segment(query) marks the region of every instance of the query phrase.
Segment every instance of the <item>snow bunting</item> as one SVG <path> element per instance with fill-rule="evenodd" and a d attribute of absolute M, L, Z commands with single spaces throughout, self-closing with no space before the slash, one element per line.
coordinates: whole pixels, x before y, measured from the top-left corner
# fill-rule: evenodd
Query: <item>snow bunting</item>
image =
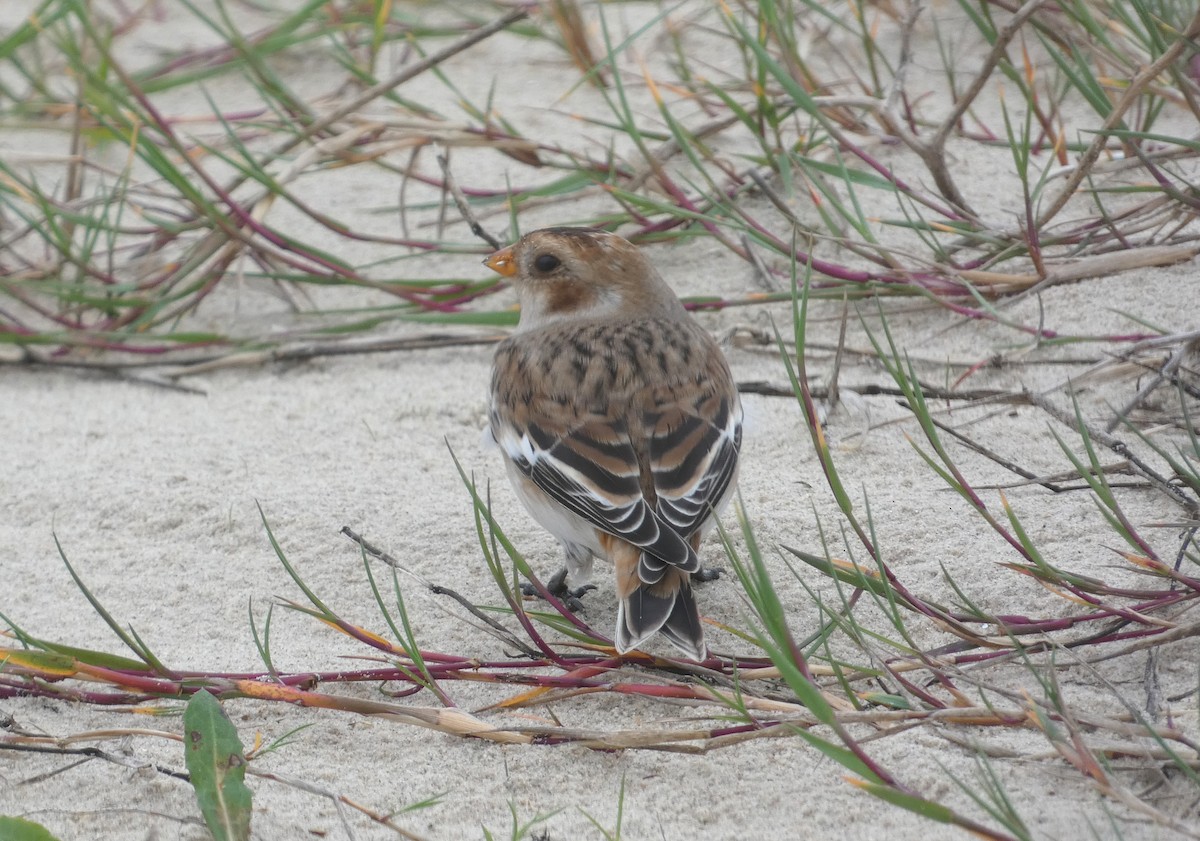
<path fill-rule="evenodd" d="M 490 432 L 503 451 L 510 481 L 532 516 L 564 545 L 567 566 L 549 582 L 558 593 L 579 592 L 590 579 L 594 554 L 614 563 L 619 604 L 615 640 L 619 652 L 639 647 L 657 631 L 697 662 L 707 657 L 703 631 L 690 580 L 701 571 L 697 550 L 702 536 L 734 492 L 741 439 L 742 409 L 729 366 L 715 341 L 689 315 L 678 298 L 637 248 L 617 235 L 599 230 L 563 227 L 534 231 L 483 261 L 514 284 L 522 304 L 518 329 L 496 349 L 491 385 Z"/>

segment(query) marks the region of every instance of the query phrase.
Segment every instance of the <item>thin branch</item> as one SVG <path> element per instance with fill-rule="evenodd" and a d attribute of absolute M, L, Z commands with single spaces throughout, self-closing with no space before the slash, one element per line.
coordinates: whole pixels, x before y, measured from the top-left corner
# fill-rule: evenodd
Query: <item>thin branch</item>
<path fill-rule="evenodd" d="M 454 178 L 450 168 L 447 154 L 440 151 L 437 155 L 437 160 L 443 173 L 444 181 L 460 214 L 468 224 L 473 234 L 487 243 L 492 249 L 497 250 L 502 248 L 501 241 L 486 231 L 475 216 L 465 196 Z"/>

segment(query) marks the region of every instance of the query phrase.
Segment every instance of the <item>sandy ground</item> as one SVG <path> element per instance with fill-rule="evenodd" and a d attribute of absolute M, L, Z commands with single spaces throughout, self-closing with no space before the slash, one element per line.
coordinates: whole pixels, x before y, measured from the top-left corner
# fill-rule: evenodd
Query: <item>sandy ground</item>
<path fill-rule="evenodd" d="M 497 455 L 480 450 L 491 350 L 485 346 L 360 356 L 210 373 L 186 381 L 203 394 L 181 393 L 100 375 L 0 367 L 0 611 L 32 634 L 80 646 L 121 650 L 66 573 L 54 539 L 95 594 L 175 669 L 257 670 L 248 610 L 260 625 L 272 599 L 300 597 L 268 543 L 258 507 L 307 583 L 347 618 L 382 632 L 358 552 L 338 531 L 347 525 L 389 550 L 415 573 L 487 605 L 499 601 L 477 545 L 470 503 L 445 444 L 480 478 L 493 480 L 494 513 L 544 575 L 558 568 L 558 550 L 509 495 Z M 796 739 L 758 741 L 700 756 L 653 752 L 600 753 L 573 747 L 498 746 L 370 718 L 243 701 L 226 705 L 244 738 L 272 740 L 304 725 L 290 746 L 254 764 L 386 813 L 432 797 L 438 804 L 396 818 L 407 830 L 434 839 L 508 837 L 513 815 L 554 839 L 599 838 L 614 830 L 624 784 L 622 836 L 633 839 L 960 838 L 962 833 L 885 805 L 843 782 L 843 770 Z M 1032 614 L 1063 609 L 1052 595 L 996 565 L 1016 558 L 927 468 L 905 438 L 917 432 L 893 399 L 856 393 L 887 378 L 867 354 L 849 353 L 840 376 L 845 401 L 827 420 L 845 485 L 861 506 L 868 499 L 884 555 L 914 591 L 948 600 L 943 568 L 975 601 L 993 611 Z M 152 766 L 182 770 L 178 744 L 161 739 L 124 737 L 101 743 L 129 765 L 0 752 L 0 812 L 36 819 L 63 839 L 205 838 L 190 787 Z M 836 513 L 794 399 L 748 394 L 742 496 L 763 547 L 785 543 L 820 554 L 819 522 L 838 548 Z M 970 387 L 1046 390 L 1085 370 L 1070 359 L 1100 356 L 1106 346 L 1034 347 L 1023 334 L 910 302 L 885 305 L 890 329 L 927 381 L 941 383 L 999 352 L 1018 364 L 978 372 Z M 1103 799 L 1029 730 L 956 733 L 1018 758 L 994 758 L 997 773 L 1037 838 L 1176 838 Z M 1055 287 L 1005 310 L 1015 320 L 1088 335 L 1142 332 L 1134 318 L 1170 331 L 1194 328 L 1200 268 L 1194 263 Z M 1082 572 L 1111 573 L 1113 537 L 1088 496 L 1021 487 L 1008 493 L 1048 560 Z M 393 838 L 395 834 L 294 786 L 253 778 L 255 838 Z M 952 779 L 975 780 L 975 755 L 929 728 L 874 741 L 873 755 L 914 789 L 970 810 Z M 999 413 L 945 414 L 946 421 L 977 420 L 970 429 L 989 446 L 1040 474 L 1068 469 L 1045 414 L 1026 406 Z M 18 730 L 64 737 L 92 730 L 144 727 L 179 732 L 181 721 L 46 700 L 0 701 L 0 721 Z M 525 720 L 601 729 L 657 726 L 716 712 L 623 697 L 578 698 L 525 713 Z M 713 242 L 651 247 L 649 254 L 678 292 L 744 293 L 755 288 L 752 271 Z M 273 660 L 284 670 L 336 669 L 361 650 L 311 619 L 276 609 L 272 629 Z M 422 644 L 429 649 L 498 658 L 500 646 L 413 584 L 407 599 Z M 313 199 L 366 226 L 395 224 L 367 211 L 395 200 L 394 184 L 373 184 L 351 169 L 312 178 Z M 499 80 L 517 118 L 546 121 L 546 132 L 569 131 L 533 103 L 547 69 L 569 76 L 561 55 L 536 46 L 523 73 Z M 279 299 L 247 285 L 228 288 L 197 316 L 207 323 L 290 322 Z M 502 35 L 446 68 L 457 82 L 478 96 L 517 41 Z M 774 348 L 735 340 L 727 351 L 739 382 L 787 382 Z M 812 600 L 772 548 L 767 555 L 794 628 L 803 634 L 819 620 Z M 742 629 L 748 622 L 738 584 L 726 577 L 699 592 L 703 614 Z M 788 324 L 788 306 L 701 313 L 702 323 L 728 339 L 732 327 Z M 1169 646 L 1161 665 L 1164 684 L 1176 692 L 1195 686 L 1195 640 Z M 1126 376 L 1087 384 L 1084 405 L 1094 416 L 1129 399 L 1139 384 Z M 1012 475 L 958 445 L 951 452 L 977 485 L 1011 482 Z M 1157 494 L 1131 491 L 1122 498 L 1139 524 L 1178 516 Z M 1143 703 L 1142 659 L 1135 655 L 1107 674 L 1134 704 Z M 413 270 L 474 278 L 484 271 L 473 256 L 447 255 Z M 815 306 L 811 342 L 835 343 L 841 304 Z M 604 579 L 585 607 L 588 620 L 607 629 L 616 611 Z M 1103 693 L 1072 671 L 1061 690 L 1085 707 Z M 501 183 L 514 163 L 480 156 L 475 182 Z M 496 699 L 476 686 L 449 687 L 464 709 Z M 556 209 L 521 220 L 525 227 L 587 215 L 587 209 Z M 1171 709 L 1177 726 L 1197 731 L 1194 696 Z M 984 161 L 967 187 L 981 197 L 996 189 Z M 818 383 L 831 371 L 832 354 L 816 350 L 808 362 Z M 596 96 L 584 87 L 562 110 L 597 108 Z M 831 600 L 835 590 L 815 573 L 801 572 L 807 586 Z M 735 636 L 713 630 L 714 648 L 749 651 Z M 323 90 L 319 59 L 295 83 Z M 851 325 L 846 344 L 854 350 L 870 347 L 861 326 Z M 1171 557 L 1175 533 L 1156 529 L 1156 546 Z M 933 645 L 947 638 L 917 623 L 918 641 Z M 420 325 L 389 328 L 398 335 L 428 333 Z M 719 565 L 723 552 L 710 542 L 704 559 Z M 376 686 L 349 692 L 376 698 Z"/>

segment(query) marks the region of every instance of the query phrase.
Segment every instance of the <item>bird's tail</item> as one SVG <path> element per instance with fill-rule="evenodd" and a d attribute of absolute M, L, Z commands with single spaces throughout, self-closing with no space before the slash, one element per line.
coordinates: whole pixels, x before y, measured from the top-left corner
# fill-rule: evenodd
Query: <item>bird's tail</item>
<path fill-rule="evenodd" d="M 698 662 L 706 659 L 706 647 L 698 610 L 687 573 L 671 568 L 661 581 L 652 585 L 641 583 L 619 602 L 615 645 L 618 651 L 624 653 L 641 645 L 650 637 L 659 632 L 689 658 Z"/>

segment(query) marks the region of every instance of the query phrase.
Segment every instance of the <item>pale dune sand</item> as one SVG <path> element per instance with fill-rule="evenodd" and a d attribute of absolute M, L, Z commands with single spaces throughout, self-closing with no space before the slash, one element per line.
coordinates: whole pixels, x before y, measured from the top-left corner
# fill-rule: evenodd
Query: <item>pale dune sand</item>
<path fill-rule="evenodd" d="M 61 565 L 54 537 L 93 592 L 176 669 L 251 670 L 261 668 L 246 613 L 251 600 L 259 624 L 272 598 L 301 598 L 269 547 L 257 506 L 308 584 L 348 619 L 383 632 L 357 550 L 337 532 L 347 525 L 393 553 L 413 572 L 486 605 L 500 601 L 480 555 L 469 500 L 446 446 L 491 487 L 495 515 L 538 570 L 549 576 L 561 560 L 554 542 L 527 517 L 507 488 L 499 457 L 480 449 L 491 350 L 483 346 L 348 357 L 217 372 L 188 379 L 200 396 L 86 374 L 0 367 L 0 610 L 31 633 L 79 646 L 120 650 Z M 631 839 L 962 838 L 964 833 L 883 804 L 844 782 L 844 771 L 796 738 L 761 740 L 697 756 L 647 751 L 595 752 L 572 746 L 500 746 L 348 714 L 236 700 L 225 705 L 244 739 L 274 739 L 304 724 L 293 744 L 254 765 L 335 792 L 382 813 L 440 794 L 441 804 L 396 819 L 403 827 L 432 839 L 507 837 L 511 806 L 522 821 L 553 813 L 538 829 L 554 839 L 602 838 L 588 815 L 612 831 L 624 782 L 623 836 Z M 904 436 L 917 434 L 894 399 L 854 395 L 855 387 L 889 382 L 877 363 L 849 353 L 840 376 L 847 399 L 829 418 L 827 431 L 851 496 L 869 500 L 883 554 L 914 591 L 952 601 L 942 567 L 979 603 L 1000 614 L 1062 611 L 1055 596 L 996 565 L 1016 557 L 927 467 Z M 43 822 L 62 839 L 204 839 L 191 787 L 150 767 L 183 768 L 179 744 L 156 738 L 122 738 L 102 743 L 129 766 L 0 751 L 0 812 Z M 798 634 L 816 627 L 817 610 L 773 547 L 782 542 L 820 554 L 817 517 L 838 546 L 836 511 L 794 399 L 748 395 L 741 493 Z M 992 761 L 1019 810 L 1039 838 L 1113 837 L 1108 811 L 1127 838 L 1175 838 L 1106 802 L 1029 729 L 952 732 L 1017 757 Z M 1069 333 L 1135 333 L 1131 315 L 1170 331 L 1195 328 L 1200 268 L 1194 263 L 1054 287 L 1005 311 L 1014 318 Z M 554 50 L 502 35 L 449 63 L 447 72 L 476 97 L 494 81 L 508 116 L 562 138 L 589 130 L 558 113 L 603 109 L 587 86 L 557 106 L 575 73 Z M 1088 496 L 1023 487 L 1007 494 L 1049 560 L 1077 571 L 1112 575 L 1114 538 Z M 892 332 L 928 379 L 941 385 L 945 361 L 967 365 L 1029 342 L 1015 332 L 910 301 L 884 304 Z M 968 810 L 971 804 L 949 779 L 976 774 L 974 755 L 930 727 L 870 742 L 872 755 L 914 789 Z M 346 838 L 333 802 L 297 788 L 252 777 L 255 839 Z M 496 720 L 544 722 L 553 714 L 567 726 L 605 730 L 675 724 L 718 711 L 604 696 L 573 699 Z M 64 737 L 92 730 L 141 727 L 180 732 L 180 720 L 42 700 L 0 701 L 0 715 L 24 731 Z M 754 290 L 752 271 L 714 242 L 649 247 L 648 254 L 680 294 Z M 273 660 L 286 671 L 357 667 L 361 649 L 313 620 L 276 609 L 272 631 Z M 991 447 L 1037 472 L 1070 468 L 1040 411 L 1016 406 L 970 428 Z M 363 226 L 387 230 L 396 220 L 369 210 L 395 202 L 395 187 L 348 169 L 313 175 L 311 201 Z M 405 593 L 421 642 L 428 649 L 499 658 L 502 647 L 413 583 Z M 196 316 L 199 324 L 290 323 L 282 302 L 247 285 L 231 284 Z M 968 381 L 972 388 L 1046 389 L 1083 370 L 1067 365 L 984 369 Z M 734 343 L 727 352 L 738 381 L 787 382 L 774 348 Z M 698 592 L 702 613 L 719 623 L 746 628 L 748 609 L 728 575 Z M 455 151 L 462 180 L 495 186 L 529 171 L 495 154 Z M 701 322 L 722 336 L 739 324 L 790 329 L 790 305 L 700 314 Z M 1168 646 L 1160 667 L 1171 692 L 1195 688 L 1195 638 Z M 1083 405 L 1092 418 L 1130 399 L 1139 385 L 1129 376 L 1088 384 Z M 956 444 L 953 456 L 977 485 L 1011 482 L 1012 475 Z M 600 564 L 599 590 L 586 598 L 586 619 L 609 630 L 616 612 L 611 587 Z M 1122 497 L 1138 524 L 1177 516 L 1159 496 L 1140 491 Z M 475 278 L 485 271 L 474 256 L 446 254 L 413 271 Z M 836 343 L 841 304 L 813 304 L 812 343 Z M 1074 671 L 1061 688 L 1082 709 L 1115 703 Z M 324 92 L 330 68 L 317 59 L 288 69 L 298 89 Z M 1138 703 L 1143 658 L 1133 655 L 1106 674 Z M 995 194 L 994 160 L 981 158 L 966 188 L 981 198 Z M 498 697 L 471 683 L 447 685 L 459 705 L 469 710 Z M 594 208 L 548 209 L 521 219 L 524 227 L 585 217 Z M 349 809 L 344 816 L 360 839 L 397 837 Z M 1177 727 L 1196 733 L 1195 697 L 1172 707 Z M 1088 354 L 1069 346 L 1028 349 L 1026 362 Z M 204 38 L 171 14 L 157 31 L 178 38 Z M 814 351 L 808 364 L 818 382 L 829 374 L 831 354 Z M 714 629 L 710 642 L 721 650 L 748 651 L 735 637 Z M 810 587 L 832 601 L 836 590 L 815 572 L 801 572 Z M 919 643 L 936 646 L 949 638 L 914 621 Z M 613 12 L 627 29 L 654 7 Z M 847 346 L 868 348 L 863 329 L 852 318 Z M 1174 532 L 1150 530 L 1157 547 L 1172 552 Z M 706 562 L 721 565 L 723 551 L 712 540 L 702 549 Z M 180 113 L 204 112 L 203 101 L 168 101 Z M 422 76 L 407 94 L 429 97 L 435 83 Z M 429 333 L 417 325 L 388 328 L 397 335 Z M 376 698 L 376 686 L 336 690 Z M 863 310 L 873 329 L 879 323 L 872 304 Z M 377 247 L 347 256 L 362 263 Z M 399 703 L 435 704 L 422 695 Z"/>

